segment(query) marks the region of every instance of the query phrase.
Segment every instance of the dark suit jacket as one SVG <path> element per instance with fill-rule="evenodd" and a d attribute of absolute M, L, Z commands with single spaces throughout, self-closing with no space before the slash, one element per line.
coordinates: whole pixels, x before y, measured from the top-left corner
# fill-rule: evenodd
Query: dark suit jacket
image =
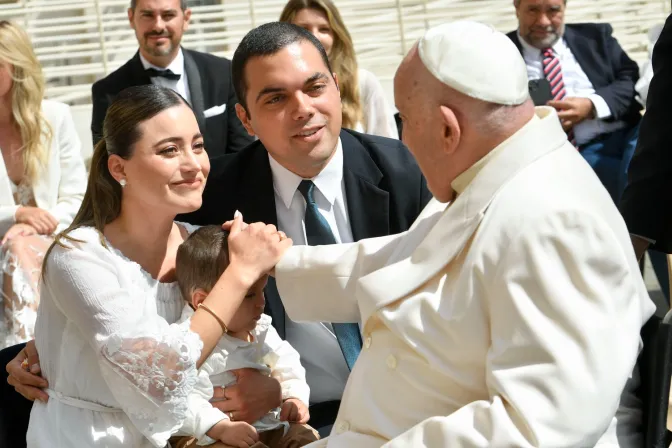
<path fill-rule="evenodd" d="M 211 159 L 224 154 L 238 151 L 254 140 L 246 132 L 236 115 L 235 108 L 237 100 L 231 79 L 231 64 L 229 60 L 212 55 L 189 50 L 183 48 L 184 60 L 192 106 L 205 141 L 205 147 Z M 92 87 L 92 97 L 93 107 L 91 128 L 94 146 L 102 137 L 102 128 L 107 109 L 117 94 L 126 88 L 133 86 L 150 84 L 151 80 L 144 70 L 139 54 L 138 52 L 128 62 L 106 77 L 94 83 Z M 204 111 L 226 103 L 226 108 L 223 114 L 205 119 Z"/>
<path fill-rule="evenodd" d="M 564 39 L 575 58 L 595 88 L 596 94 L 602 97 L 609 107 L 612 113 L 610 120 L 622 120 L 634 125 L 639 121 L 641 106 L 635 99 L 635 85 L 639 77 L 639 68 L 636 62 L 629 58 L 612 34 L 613 28 L 608 24 L 582 23 L 584 24 L 566 24 Z M 523 49 L 516 31 L 506 34 L 523 53 Z"/>
<path fill-rule="evenodd" d="M 629 166 L 627 186 L 621 200 L 620 207 L 630 233 L 656 240 L 653 249 L 672 254 L 672 128 L 670 124 L 670 105 L 672 105 L 672 16 L 669 16 L 653 51 L 653 64 L 654 76 L 649 87 L 646 111 L 642 120 L 637 148 Z"/>
<path fill-rule="evenodd" d="M 353 237 L 355 241 L 403 232 L 409 228 L 431 197 L 419 168 L 409 151 L 400 141 L 343 130 L 340 135 L 343 149 L 343 172 L 348 213 Z M 203 196 L 203 204 L 200 210 L 187 215 L 177 216 L 176 220 L 201 225 L 219 225 L 232 218 L 235 210 L 240 210 L 246 222 L 263 222 L 277 225 L 276 209 L 272 173 L 266 149 L 261 142 L 257 141 L 238 153 L 214 160 Z M 266 290 L 266 313 L 272 317 L 274 325 L 284 340 L 285 334 L 285 311 L 272 278 Z"/>

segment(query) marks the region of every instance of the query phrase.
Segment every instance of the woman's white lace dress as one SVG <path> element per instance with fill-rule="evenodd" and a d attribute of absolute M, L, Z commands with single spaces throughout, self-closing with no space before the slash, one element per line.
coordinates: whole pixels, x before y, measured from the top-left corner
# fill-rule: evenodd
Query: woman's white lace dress
<path fill-rule="evenodd" d="M 0 297 L 2 305 L 0 309 L 0 349 L 33 339 L 36 315 L 39 299 L 39 280 L 44 253 L 54 239 L 50 236 L 36 235 L 29 244 L 21 248 L 19 254 L 13 247 L 13 241 L 9 241 L 4 245 L 0 245 Z M 35 201 L 32 188 L 23 182 L 17 186 L 10 182 L 16 205 L 35 206 Z M 8 285 L 3 284 L 7 277 L 10 281 Z M 29 260 L 29 263 L 22 263 L 20 259 Z"/>
<path fill-rule="evenodd" d="M 56 246 L 47 261 L 36 325 L 36 342 L 41 361 L 42 373 L 50 384 L 48 404 L 36 401 L 32 409 L 27 439 L 28 447 L 70 448 L 91 447 L 164 447 L 172 433 L 179 429 L 184 419 L 188 395 L 197 379 L 196 362 L 200 356 L 202 343 L 198 335 L 189 330 L 190 320 L 177 325 L 183 305 L 177 285 L 160 283 L 108 244 L 109 250 L 101 244 L 101 235 L 93 228 L 80 228 L 70 234 L 81 242 L 68 249 Z M 185 225 L 189 232 L 194 229 Z"/>

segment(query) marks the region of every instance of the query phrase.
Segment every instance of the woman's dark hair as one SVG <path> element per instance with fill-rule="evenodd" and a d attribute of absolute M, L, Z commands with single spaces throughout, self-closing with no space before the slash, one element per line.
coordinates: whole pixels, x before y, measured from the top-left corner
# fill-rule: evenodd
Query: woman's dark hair
<path fill-rule="evenodd" d="M 77 241 L 69 236 L 70 231 L 83 226 L 93 226 L 101 234 L 101 243 L 105 245 L 102 235 L 105 225 L 118 217 L 121 210 L 121 187 L 108 170 L 108 160 L 110 155 L 116 155 L 126 160 L 132 157 L 135 144 L 143 137 L 139 125 L 168 109 L 181 105 L 188 105 L 180 95 L 167 88 L 149 84 L 127 88 L 119 93 L 108 109 L 104 121 L 102 138 L 96 146 L 93 153 L 87 187 L 82 204 L 71 225 L 56 237 L 54 242 L 45 255 L 45 265 L 49 254 L 56 243 L 64 247 L 63 239 Z"/>

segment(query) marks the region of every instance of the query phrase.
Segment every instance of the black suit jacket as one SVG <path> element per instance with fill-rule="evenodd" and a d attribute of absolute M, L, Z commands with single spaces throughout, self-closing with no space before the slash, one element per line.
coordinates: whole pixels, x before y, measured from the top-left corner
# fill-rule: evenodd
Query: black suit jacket
<path fill-rule="evenodd" d="M 667 253 L 672 253 L 672 128 L 670 124 L 670 106 L 672 102 L 672 16 L 669 16 L 654 48 L 652 61 L 654 76 L 649 87 L 646 111 L 642 119 L 637 148 L 629 166 L 628 175 L 628 184 L 622 197 L 620 207 L 630 233 L 655 240 L 654 249 Z"/>
<path fill-rule="evenodd" d="M 183 48 L 185 70 L 187 77 L 192 106 L 205 141 L 205 147 L 211 159 L 226 153 L 237 152 L 253 141 L 243 127 L 235 112 L 237 100 L 231 79 L 231 62 L 224 58 Z M 91 127 L 94 146 L 102 137 L 102 128 L 107 109 L 118 93 L 127 88 L 133 86 L 150 84 L 151 80 L 145 72 L 138 52 L 134 57 L 118 69 L 104 78 L 94 83 L 92 87 L 92 98 L 93 106 Z M 204 110 L 226 104 L 225 113 L 205 119 Z"/>
<path fill-rule="evenodd" d="M 567 24 L 565 29 L 564 38 L 573 55 L 595 88 L 596 94 L 602 97 L 609 107 L 612 113 L 610 120 L 622 120 L 632 124 L 637 123 L 641 117 L 639 112 L 642 106 L 635 100 L 635 85 L 639 77 L 639 68 L 636 62 L 629 58 L 612 34 L 614 29 L 608 24 L 584 23 L 582 24 Z M 523 50 L 516 31 L 506 34 L 523 54 Z"/>
<path fill-rule="evenodd" d="M 348 130 L 342 130 L 340 135 L 343 149 L 343 175 L 348 213 L 353 237 L 355 241 L 403 232 L 409 228 L 431 197 L 417 163 L 404 145 L 397 140 L 362 134 Z M 232 218 L 235 210 L 240 210 L 246 222 L 262 222 L 278 225 L 277 218 L 272 173 L 266 149 L 261 142 L 257 141 L 238 153 L 214 160 L 203 196 L 203 206 L 197 211 L 187 215 L 178 216 L 176 220 L 201 225 L 219 225 Z M 266 313 L 272 317 L 274 325 L 284 340 L 285 334 L 285 311 L 272 278 L 266 290 Z"/>

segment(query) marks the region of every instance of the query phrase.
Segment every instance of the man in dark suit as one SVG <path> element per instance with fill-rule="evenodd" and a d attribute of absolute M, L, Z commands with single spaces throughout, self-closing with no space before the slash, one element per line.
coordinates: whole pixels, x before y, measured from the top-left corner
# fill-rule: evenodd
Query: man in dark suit
<path fill-rule="evenodd" d="M 283 23 L 270 23 L 253 30 L 243 39 L 233 59 L 233 77 L 238 98 L 237 113 L 247 130 L 260 139 L 238 153 L 213 161 L 200 211 L 176 219 L 198 224 L 220 224 L 231 219 L 236 209 L 241 212 L 246 222 L 260 221 L 275 224 L 298 244 L 319 244 L 342 243 L 403 232 L 409 228 L 431 197 L 418 166 L 406 147 L 397 140 L 367 135 L 341 129 L 341 109 L 338 85 L 323 47 L 311 34 L 296 26 Z M 305 323 L 292 322 L 287 316 L 272 278 L 266 290 L 267 313 L 271 315 L 276 329 L 300 354 L 311 391 L 310 424 L 325 435 L 334 422 L 350 369 L 361 348 L 360 331 L 357 324 Z M 223 410 L 237 415 L 241 404 L 228 399 Z M 245 399 L 256 400 L 249 394 Z"/>
<path fill-rule="evenodd" d="M 654 75 L 649 87 L 646 112 L 642 120 L 641 135 L 629 171 L 629 181 L 621 202 L 620 208 L 632 237 L 637 255 L 640 259 L 648 247 L 661 252 L 672 253 L 672 130 L 669 111 L 672 103 L 672 16 L 669 16 L 654 48 L 652 60 Z"/>
<path fill-rule="evenodd" d="M 565 0 L 513 0 L 520 28 L 507 34 L 518 47 L 525 60 L 530 80 L 541 79 L 550 83 L 549 105 L 557 109 L 562 125 L 583 156 L 596 172 L 616 203 L 620 200 L 627 178 L 627 171 L 638 137 L 641 107 L 635 99 L 635 84 L 640 76 L 637 64 L 629 58 L 612 35 L 612 27 L 607 24 L 564 24 Z"/>
<path fill-rule="evenodd" d="M 107 109 L 116 95 L 127 87 L 152 83 L 171 88 L 181 95 L 191 104 L 204 137 L 206 149 L 211 159 L 217 156 L 238 151 L 252 141 L 235 115 L 236 96 L 231 81 L 229 60 L 211 55 L 181 48 L 180 43 L 184 32 L 188 27 L 192 11 L 186 7 L 186 0 L 132 0 L 127 14 L 139 44 L 139 50 L 135 56 L 114 72 L 93 84 L 92 91 L 93 110 L 91 127 L 94 145 L 102 138 L 103 122 Z"/>

